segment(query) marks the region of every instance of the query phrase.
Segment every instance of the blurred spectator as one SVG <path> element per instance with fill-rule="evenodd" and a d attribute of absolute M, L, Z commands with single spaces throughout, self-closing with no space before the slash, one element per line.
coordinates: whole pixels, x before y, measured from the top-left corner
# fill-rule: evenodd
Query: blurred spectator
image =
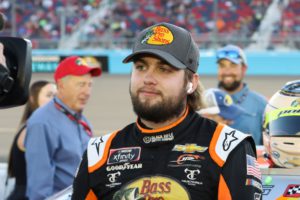
<path fill-rule="evenodd" d="M 32 84 L 30 88 L 29 94 L 29 98 L 25 106 L 24 112 L 20 122 L 20 127 L 17 133 L 14 138 L 11 148 L 8 163 L 8 178 L 15 178 L 15 187 L 10 195 L 6 200 L 20 200 L 27 199 L 25 195 L 26 191 L 26 167 L 25 156 L 24 139 L 26 135 L 26 124 L 27 120 L 31 115 L 38 107 L 42 106 L 47 103 L 53 98 L 56 93 L 56 88 L 55 84 L 46 81 L 40 80 L 42 81 L 37 81 Z"/>
<path fill-rule="evenodd" d="M 281 19 L 275 26 L 275 28 L 272 37 L 272 41 L 273 45 L 283 44 L 282 45 L 282 46 L 286 46 L 292 48 L 300 49 L 300 40 L 297 39 L 300 32 L 300 1 L 298 0 L 290 0 L 288 4 L 285 8 L 281 5 L 283 5 L 282 1 L 279 1 L 279 6 L 284 8 L 283 11 Z"/>
<path fill-rule="evenodd" d="M 263 115 L 266 104 L 266 99 L 261 95 L 255 92 L 250 90 L 247 84 L 243 80 L 245 76 L 248 65 L 246 57 L 242 49 L 237 46 L 231 45 L 227 45 L 217 51 L 218 77 L 219 85 L 218 83 L 219 88 L 225 91 L 230 94 L 232 98 L 234 103 L 242 107 L 247 112 L 240 115 L 231 125 L 232 127 L 245 133 L 252 134 L 255 141 L 256 145 L 262 145 L 262 131 Z"/>
<path fill-rule="evenodd" d="M 92 135 L 92 128 L 88 121 L 82 114 L 84 108 L 88 101 L 91 94 L 92 82 L 92 77 L 101 75 L 101 69 L 98 67 L 94 67 L 87 65 L 85 60 L 76 56 L 71 56 L 64 59 L 58 66 L 54 75 L 58 91 L 56 96 L 49 103 L 35 111 L 28 121 L 27 126 L 27 132 L 25 140 L 25 154 L 27 169 L 27 184 L 26 195 L 31 200 L 43 199 L 67 187 L 72 184 L 76 169 L 87 146 L 88 141 Z"/>

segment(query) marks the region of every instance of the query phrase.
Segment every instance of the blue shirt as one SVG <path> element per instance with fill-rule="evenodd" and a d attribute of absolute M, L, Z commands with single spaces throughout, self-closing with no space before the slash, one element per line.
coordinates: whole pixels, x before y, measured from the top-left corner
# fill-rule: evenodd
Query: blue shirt
<path fill-rule="evenodd" d="M 250 134 L 251 134 L 257 146 L 262 144 L 262 134 L 263 116 L 266 104 L 267 104 L 267 100 L 261 95 L 257 93 L 250 90 L 246 83 L 244 83 L 244 85 L 243 89 L 238 92 L 231 95 L 232 98 L 234 102 L 235 103 L 241 106 L 246 112 L 246 113 L 237 118 L 230 126 L 245 133 Z"/>
<path fill-rule="evenodd" d="M 27 168 L 27 189 L 26 194 L 30 200 L 38 200 L 43 199 L 67 187 L 72 184 L 76 170 L 81 160 L 82 155 L 86 148 L 90 137 L 84 129 L 83 126 L 72 120 L 64 113 L 55 106 L 54 100 L 50 100 L 52 101 L 36 110 L 29 119 L 27 123 L 27 132 L 25 140 L 25 153 Z M 56 102 L 63 106 L 72 114 L 77 114 L 71 110 L 56 97 L 55 98 Z M 86 119 L 81 114 L 81 119 L 82 119 L 89 124 Z"/>

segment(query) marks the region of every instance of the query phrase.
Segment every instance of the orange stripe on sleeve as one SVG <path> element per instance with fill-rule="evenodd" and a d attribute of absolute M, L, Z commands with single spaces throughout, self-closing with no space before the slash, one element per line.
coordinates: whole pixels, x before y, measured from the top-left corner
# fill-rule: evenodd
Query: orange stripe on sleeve
<path fill-rule="evenodd" d="M 91 173 L 98 169 L 99 168 L 106 162 L 108 156 L 110 145 L 111 147 L 111 143 L 113 139 L 116 135 L 119 132 L 117 131 L 113 133 L 112 133 L 107 142 L 105 145 L 105 149 L 103 154 L 104 154 L 101 159 L 102 160 L 100 160 L 94 165 L 88 168 L 89 173 Z"/>
<path fill-rule="evenodd" d="M 214 131 L 212 139 L 209 146 L 209 152 L 211 157 L 218 165 L 218 166 L 222 167 L 224 163 L 224 162 L 217 154 L 215 150 L 217 143 L 219 137 L 222 130 L 224 126 L 224 125 L 219 123 L 217 126 L 215 131 Z"/>
<path fill-rule="evenodd" d="M 218 200 L 232 200 L 232 198 L 230 192 L 226 183 L 222 175 L 220 175 L 219 185 L 218 192 Z"/>
<path fill-rule="evenodd" d="M 86 198 L 84 199 L 87 200 L 98 200 L 98 199 L 92 190 L 90 190 Z"/>

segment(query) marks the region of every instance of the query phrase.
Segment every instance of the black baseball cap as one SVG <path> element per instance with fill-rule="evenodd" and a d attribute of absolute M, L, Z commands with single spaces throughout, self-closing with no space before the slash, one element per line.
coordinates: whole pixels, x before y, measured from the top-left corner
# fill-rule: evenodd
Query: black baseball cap
<path fill-rule="evenodd" d="M 196 44 L 191 35 L 187 30 L 172 24 L 163 22 L 164 23 L 159 23 L 149 27 L 141 31 L 137 38 L 133 47 L 132 54 L 128 55 L 122 62 L 125 63 L 132 62 L 135 57 L 141 54 L 151 54 L 156 56 L 164 60 L 171 65 L 176 68 L 181 69 L 185 69 L 187 68 L 196 74 L 198 68 L 199 62 L 199 49 Z"/>

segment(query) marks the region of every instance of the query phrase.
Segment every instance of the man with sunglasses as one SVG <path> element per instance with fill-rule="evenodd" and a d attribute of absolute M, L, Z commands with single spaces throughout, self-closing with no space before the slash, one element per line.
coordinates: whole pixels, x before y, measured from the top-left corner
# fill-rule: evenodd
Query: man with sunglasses
<path fill-rule="evenodd" d="M 230 94 L 235 104 L 241 106 L 246 112 L 243 114 L 232 123 L 231 126 L 245 133 L 253 134 L 252 135 L 255 141 L 256 145 L 262 145 L 262 127 L 263 115 L 265 107 L 267 102 L 265 98 L 261 95 L 255 92 L 250 90 L 248 86 L 243 80 L 245 76 L 246 72 L 248 66 L 246 57 L 242 49 L 237 46 L 233 45 L 227 45 L 217 51 L 218 77 L 218 87 L 223 90 Z"/>

